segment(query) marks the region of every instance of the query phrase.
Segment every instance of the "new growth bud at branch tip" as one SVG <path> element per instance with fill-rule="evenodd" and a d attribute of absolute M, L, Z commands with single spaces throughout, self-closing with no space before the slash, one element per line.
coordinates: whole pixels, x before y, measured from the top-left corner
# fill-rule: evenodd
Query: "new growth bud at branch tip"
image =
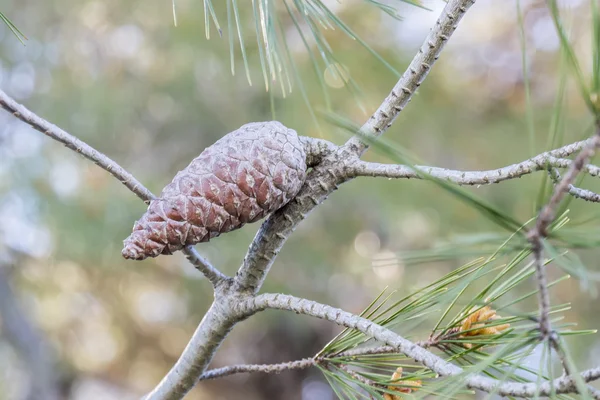
<path fill-rule="evenodd" d="M 285 205 L 297 194 L 306 178 L 306 154 L 296 132 L 275 121 L 247 124 L 228 134 L 207 148 L 183 170 L 179 172 L 163 190 L 159 198 L 151 201 L 145 214 L 135 223 L 132 234 L 125 240 L 122 255 L 126 258 L 139 260 L 164 254 L 170 254 L 186 246 L 208 241 L 215 237 L 261 219 Z"/>
<path fill-rule="evenodd" d="M 403 371 L 403 367 L 398 367 L 391 377 L 391 381 L 392 381 L 394 385 L 388 386 L 387 390 L 395 391 L 401 393 L 409 394 L 415 391 L 422 386 L 421 380 L 401 380 Z M 396 394 L 384 393 L 384 400 L 402 400 L 401 396 Z"/>
<path fill-rule="evenodd" d="M 486 324 L 502 318 L 497 315 L 495 310 L 488 306 L 485 306 L 475 311 L 471 310 L 472 313 L 462 321 L 459 332 L 463 332 L 459 336 L 459 338 L 473 338 L 478 336 L 495 335 L 509 328 L 511 324 L 502 324 L 490 326 L 486 326 Z M 463 343 L 463 346 L 469 349 L 474 345 L 470 343 Z"/>

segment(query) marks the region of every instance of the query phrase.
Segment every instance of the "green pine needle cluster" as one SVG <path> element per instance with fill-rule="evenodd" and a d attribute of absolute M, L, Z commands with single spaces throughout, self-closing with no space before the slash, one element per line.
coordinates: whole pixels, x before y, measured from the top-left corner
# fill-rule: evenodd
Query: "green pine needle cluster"
<path fill-rule="evenodd" d="M 343 32 L 349 39 L 358 43 L 398 77 L 400 73 L 321 0 L 252 0 L 251 4 L 242 7 L 251 7 L 255 40 L 257 44 L 262 75 L 265 87 L 271 97 L 273 119 L 276 118 L 274 106 L 274 90 L 280 91 L 283 97 L 287 96 L 294 87 L 298 88 L 316 127 L 320 126 L 314 107 L 311 103 L 289 43 L 287 28 L 292 27 L 300 39 L 303 47 L 310 59 L 315 78 L 318 83 L 326 109 L 331 110 L 331 99 L 323 76 L 326 70 L 332 75 L 333 79 L 344 82 L 344 87 L 355 100 L 358 106 L 364 111 L 364 106 L 361 102 L 362 94 L 358 84 L 339 62 L 335 55 L 333 47 L 327 40 L 326 33 L 336 30 Z M 236 55 L 238 44 L 248 84 L 253 85 L 244 33 L 244 13 L 237 0 L 226 0 L 226 14 L 227 32 L 230 57 L 231 73 L 235 74 Z M 213 24 L 221 37 L 223 31 L 211 0 L 204 0 L 205 24 L 206 37 L 210 38 L 211 28 Z M 364 1 L 396 19 L 400 19 L 397 9 L 390 5 L 373 0 Z M 414 6 L 425 8 L 419 0 L 395 0 Z"/>
<path fill-rule="evenodd" d="M 517 235 L 510 235 L 491 255 L 473 260 L 432 283 L 396 300 L 397 293 L 383 293 L 370 304 L 361 316 L 417 342 L 423 343 L 438 355 L 464 368 L 465 374 L 480 373 L 503 381 L 534 382 L 539 379 L 552 379 L 553 366 L 548 356 L 543 366 L 537 369 L 524 366 L 523 360 L 531 355 L 540 342 L 537 322 L 538 310 L 534 300 L 538 290 L 531 290 L 530 283 L 535 270 L 530 258 L 531 250 L 527 248 L 519 249 L 522 239 Z M 453 398 L 465 392 L 460 379 L 440 379 L 430 370 L 397 353 L 371 354 L 344 356 L 347 351 L 380 346 L 362 333 L 347 328 L 323 348 L 316 358 L 321 360 L 320 369 L 341 399 L 383 399 L 384 393 L 395 393 L 388 388 L 391 374 L 398 366 L 404 369 L 403 381 L 418 380 L 423 385 L 409 395 L 402 394 L 402 398 L 416 398 L 433 395 L 443 398 Z M 461 330 L 467 317 L 487 306 L 503 316 L 485 323 L 486 329 L 503 326 L 496 333 L 468 336 L 469 332 L 481 328 L 473 327 L 468 330 Z M 563 321 L 563 313 L 571 308 L 567 303 L 552 306 L 551 313 L 553 326 L 560 337 L 595 333 L 595 331 L 574 329 L 574 324 Z M 569 278 L 568 274 L 550 283 L 550 289 Z M 545 262 L 560 262 L 566 255 L 562 253 Z M 555 398 L 572 398 L 566 395 Z"/>

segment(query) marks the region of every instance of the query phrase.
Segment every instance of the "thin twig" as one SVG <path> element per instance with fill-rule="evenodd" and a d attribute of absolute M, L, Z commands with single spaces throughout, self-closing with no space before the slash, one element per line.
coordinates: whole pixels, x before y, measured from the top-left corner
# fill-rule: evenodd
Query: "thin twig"
<path fill-rule="evenodd" d="M 546 205 L 542 209 L 537 219 L 535 229 L 531 231 L 530 236 L 547 237 L 547 229 L 554 219 L 556 209 L 568 191 L 570 185 L 572 185 L 578 175 L 586 165 L 589 159 L 594 155 L 597 148 L 600 147 L 600 125 L 594 135 L 582 149 L 570 166 L 565 175 L 556 186 L 552 196 Z"/>
<path fill-rule="evenodd" d="M 182 249 L 182 251 L 191 264 L 197 269 L 215 286 L 223 283 L 224 282 L 228 282 L 232 279 L 213 266 L 209 261 L 198 253 L 194 246 L 188 245 Z"/>
<path fill-rule="evenodd" d="M 348 165 L 345 169 L 348 178 L 352 178 L 361 176 L 370 177 L 381 177 L 399 179 L 422 179 L 422 172 L 437 178 L 463 185 L 483 185 L 496 183 L 521 177 L 539 171 L 546 170 L 551 167 L 569 168 L 572 161 L 559 158 L 568 156 L 579 151 L 589 143 L 590 139 L 570 144 L 557 149 L 542 153 L 532 158 L 518 163 L 496 169 L 479 171 L 465 171 L 419 165 L 412 167 L 405 165 L 385 164 L 363 161 L 358 159 Z"/>
<path fill-rule="evenodd" d="M 204 373 L 198 380 L 206 380 L 215 379 L 241 373 L 251 373 L 255 372 L 264 373 L 278 373 L 289 370 L 294 370 L 305 369 L 320 364 L 326 363 L 333 358 L 350 358 L 368 355 L 398 353 L 397 348 L 390 346 L 373 347 L 354 349 L 330 356 L 315 358 L 313 357 L 295 361 L 272 364 L 247 364 L 235 365 L 212 369 Z M 420 341 L 414 343 L 421 347 L 426 348 L 437 345 L 432 341 Z"/>
<path fill-rule="evenodd" d="M 313 358 L 305 358 L 305 359 L 289 362 L 274 364 L 258 364 L 236 365 L 213 369 L 206 372 L 200 376 L 199 380 L 206 380 L 215 379 L 235 374 L 256 372 L 272 374 L 273 373 L 278 373 L 289 370 L 294 370 L 305 369 L 314 366 L 316 363 Z"/>
<path fill-rule="evenodd" d="M 68 148 L 80 154 L 111 174 L 147 204 L 157 197 L 151 192 L 131 174 L 114 161 L 102 153 L 53 124 L 35 114 L 22 105 L 18 103 L 4 92 L 0 89 L 0 106 L 20 120 L 53 139 L 63 144 Z M 214 286 L 229 278 L 214 267 L 205 259 L 199 255 L 195 249 L 191 246 L 187 246 L 183 251 L 194 267 L 204 274 Z"/>
<path fill-rule="evenodd" d="M 549 164 L 559 168 L 568 168 L 572 165 L 572 160 L 561 158 L 553 159 L 549 158 L 550 162 Z M 596 177 L 600 176 L 600 167 L 590 164 L 584 165 L 583 171 L 589 175 Z M 586 142 L 592 141 L 589 138 Z"/>
<path fill-rule="evenodd" d="M 587 386 L 589 394 L 591 395 L 593 399 L 598 400 L 600 400 L 600 390 L 597 389 L 590 385 Z"/>
<path fill-rule="evenodd" d="M 367 355 L 375 355 L 382 354 L 397 353 L 397 348 L 390 346 L 378 346 L 376 347 L 361 348 L 348 350 L 332 356 L 330 357 L 341 358 L 349 358 Z"/>
<path fill-rule="evenodd" d="M 147 204 L 156 197 L 146 188 L 132 175 L 115 162 L 102 153 L 53 124 L 35 114 L 25 107 L 17 102 L 0 89 L 0 106 L 17 118 L 22 121 L 53 139 L 63 144 L 68 148 L 82 155 L 110 173 Z"/>
<path fill-rule="evenodd" d="M 568 188 L 568 193 L 574 197 L 587 201 L 592 202 L 600 202 L 600 195 L 592 191 L 585 189 L 579 188 L 571 184 Z M 561 176 L 558 170 L 552 167 L 549 171 L 550 178 L 551 178 L 555 185 L 559 183 L 561 179 Z"/>
<path fill-rule="evenodd" d="M 555 187 L 555 189 L 548 203 L 543 207 L 538 216 L 535 227 L 529 231 L 528 238 L 532 246 L 538 286 L 538 298 L 540 310 L 540 315 L 539 319 L 540 331 L 543 339 L 551 338 L 551 330 L 549 318 L 550 303 L 546 277 L 543 262 L 543 239 L 547 237 L 547 231 L 549 226 L 555 218 L 556 209 L 576 178 L 600 145 L 600 128 L 599 126 L 595 134 L 582 149 L 570 166 L 566 174 Z M 555 342 L 553 346 L 558 346 Z"/>
<path fill-rule="evenodd" d="M 349 358 L 367 355 L 374 355 L 383 354 L 398 353 L 397 349 L 391 346 L 378 346 L 376 347 L 370 347 L 353 349 L 349 350 L 336 354 L 332 356 L 328 356 L 327 358 Z M 416 345 L 425 349 L 438 345 L 440 339 L 431 339 L 433 340 L 419 341 L 415 342 Z"/>

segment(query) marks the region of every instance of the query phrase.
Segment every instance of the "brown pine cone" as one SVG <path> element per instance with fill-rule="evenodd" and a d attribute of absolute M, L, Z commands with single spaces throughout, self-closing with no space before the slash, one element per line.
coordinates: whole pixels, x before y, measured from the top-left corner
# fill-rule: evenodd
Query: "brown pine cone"
<path fill-rule="evenodd" d="M 245 224 L 257 221 L 283 206 L 298 193 L 306 177 L 306 156 L 304 148 L 295 131 L 287 128 L 278 121 L 247 124 L 228 134 L 207 148 L 184 169 L 175 176 L 171 183 L 166 186 L 158 199 L 151 201 L 147 211 L 134 225 L 133 232 L 124 242 L 122 254 L 125 258 L 139 260 L 164 254 L 171 254 L 185 246 L 207 241 L 225 232 L 240 228 Z"/>

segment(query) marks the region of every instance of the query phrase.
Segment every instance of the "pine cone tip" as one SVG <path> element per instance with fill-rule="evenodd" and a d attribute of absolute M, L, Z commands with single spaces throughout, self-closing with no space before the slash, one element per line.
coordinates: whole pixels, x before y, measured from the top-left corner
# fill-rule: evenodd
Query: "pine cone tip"
<path fill-rule="evenodd" d="M 144 233 L 138 230 L 134 230 L 132 234 L 123 241 L 124 246 L 122 252 L 122 256 L 126 259 L 142 260 L 148 257 L 145 247 L 141 241 L 140 233 Z"/>
<path fill-rule="evenodd" d="M 122 251 L 122 256 L 126 259 L 130 259 L 141 260 L 145 258 L 145 255 L 141 254 L 139 247 L 135 246 L 131 246 L 126 244 Z"/>

